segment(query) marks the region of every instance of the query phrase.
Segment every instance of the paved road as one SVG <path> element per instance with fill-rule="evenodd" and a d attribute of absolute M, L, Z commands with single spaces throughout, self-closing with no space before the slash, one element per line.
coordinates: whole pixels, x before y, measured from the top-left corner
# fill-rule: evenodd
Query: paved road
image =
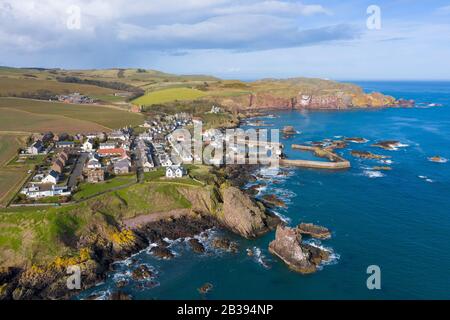
<path fill-rule="evenodd" d="M 81 153 L 77 160 L 77 161 L 73 170 L 69 178 L 68 185 L 69 189 L 72 189 L 77 186 L 78 180 L 78 179 L 82 174 L 85 162 L 87 161 L 88 157 L 88 153 Z"/>

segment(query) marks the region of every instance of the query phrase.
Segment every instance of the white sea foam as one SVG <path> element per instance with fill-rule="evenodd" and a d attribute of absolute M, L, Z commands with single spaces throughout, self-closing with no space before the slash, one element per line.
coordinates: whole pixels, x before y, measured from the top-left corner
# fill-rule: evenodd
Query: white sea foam
<path fill-rule="evenodd" d="M 421 175 L 417 177 L 421 178 L 420 179 L 424 180 L 429 183 L 434 183 L 434 180 L 433 180 L 426 176 Z"/>
<path fill-rule="evenodd" d="M 370 178 L 381 178 L 385 176 L 382 172 L 378 171 L 365 170 L 363 174 L 364 175 Z"/>
<path fill-rule="evenodd" d="M 332 248 L 324 246 L 319 239 L 309 239 L 304 241 L 304 243 L 312 246 L 327 252 L 329 253 L 329 259 L 326 261 L 324 261 L 320 264 L 319 269 L 320 269 L 324 266 L 334 265 L 337 264 L 340 259 L 340 255 L 333 250 Z"/>
<path fill-rule="evenodd" d="M 393 144 L 391 145 L 389 150 L 393 151 L 397 151 L 401 148 L 405 148 L 410 146 L 410 145 L 402 143 L 398 142 L 400 143 Z"/>
<path fill-rule="evenodd" d="M 277 211 L 273 210 L 271 212 L 281 219 L 284 222 L 288 224 L 292 221 L 290 217 L 285 216 Z"/>
<path fill-rule="evenodd" d="M 261 249 L 257 247 L 254 247 L 252 251 L 253 251 L 255 261 L 266 269 L 270 269 L 271 267 L 268 263 L 265 255 L 263 254 Z"/>

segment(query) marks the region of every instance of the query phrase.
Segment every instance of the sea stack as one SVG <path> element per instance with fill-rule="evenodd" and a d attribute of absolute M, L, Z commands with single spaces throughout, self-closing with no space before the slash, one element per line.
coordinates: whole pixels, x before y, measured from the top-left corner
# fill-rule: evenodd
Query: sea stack
<path fill-rule="evenodd" d="M 329 259 L 329 254 L 328 252 L 309 245 L 301 245 L 301 234 L 295 229 L 278 225 L 276 232 L 276 239 L 269 244 L 269 251 L 274 255 L 281 259 L 284 262 L 294 271 L 304 274 L 308 274 L 316 272 L 318 266 L 321 262 Z"/>

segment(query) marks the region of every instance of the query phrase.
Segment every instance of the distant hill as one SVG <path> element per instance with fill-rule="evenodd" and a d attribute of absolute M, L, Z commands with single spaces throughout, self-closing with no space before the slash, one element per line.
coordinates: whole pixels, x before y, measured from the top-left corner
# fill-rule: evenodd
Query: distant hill
<path fill-rule="evenodd" d="M 39 98 L 41 95 L 44 100 L 51 94 L 63 94 L 73 92 L 79 92 L 109 104 L 121 105 L 129 103 L 147 107 L 156 104 L 195 99 L 200 99 L 209 104 L 218 104 L 228 109 L 300 108 L 321 109 L 325 108 L 338 109 L 350 107 L 364 107 L 396 105 L 395 99 L 378 93 L 367 94 L 357 85 L 321 79 L 312 78 L 264 79 L 251 82 L 245 82 L 238 80 L 223 80 L 212 76 L 202 75 L 178 75 L 166 73 L 160 71 L 134 68 L 124 68 L 76 70 L 33 68 L 20 68 L 0 67 L 0 96 L 6 97 Z M 153 98 L 164 96 L 163 100 Z M 122 94 L 127 92 L 131 94 Z"/>

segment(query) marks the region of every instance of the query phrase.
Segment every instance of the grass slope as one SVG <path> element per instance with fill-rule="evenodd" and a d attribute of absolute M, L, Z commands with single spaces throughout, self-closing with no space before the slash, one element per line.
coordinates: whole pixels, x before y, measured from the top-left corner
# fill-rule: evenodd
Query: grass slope
<path fill-rule="evenodd" d="M 95 226 L 102 230 L 111 230 L 115 228 L 116 223 L 122 219 L 177 209 L 192 208 L 192 203 L 183 195 L 185 190 L 192 192 L 202 192 L 202 185 L 187 178 L 172 180 L 161 179 L 159 173 L 147 175 L 146 183 L 136 184 L 121 190 L 113 191 L 75 205 L 58 208 L 51 207 L 43 208 L 22 208 L 0 209 L 0 266 L 13 266 L 45 263 L 52 261 L 58 256 L 74 253 L 77 249 L 75 245 L 78 238 L 90 232 Z M 100 185 L 92 190 L 86 187 L 80 191 L 86 195 L 99 191 Z M 120 182 L 126 182 L 126 176 Z"/>

